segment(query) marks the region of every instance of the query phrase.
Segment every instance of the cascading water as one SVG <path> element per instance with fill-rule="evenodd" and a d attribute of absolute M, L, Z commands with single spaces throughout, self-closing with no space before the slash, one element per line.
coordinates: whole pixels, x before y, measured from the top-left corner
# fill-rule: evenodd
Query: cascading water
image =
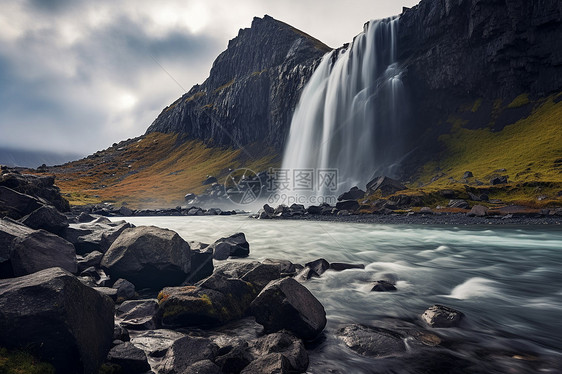
<path fill-rule="evenodd" d="M 397 64 L 397 30 L 400 20 L 396 17 L 368 22 L 363 33 L 357 35 L 349 48 L 332 51 L 324 56 L 303 92 L 293 117 L 282 166 L 286 170 L 296 170 L 311 169 L 316 170 L 337 169 L 337 191 L 344 191 L 356 185 L 362 188 L 375 175 L 394 175 L 403 152 L 401 137 L 407 109 L 401 78 L 402 73 Z M 316 188 L 318 195 L 327 193 L 325 188 Z"/>

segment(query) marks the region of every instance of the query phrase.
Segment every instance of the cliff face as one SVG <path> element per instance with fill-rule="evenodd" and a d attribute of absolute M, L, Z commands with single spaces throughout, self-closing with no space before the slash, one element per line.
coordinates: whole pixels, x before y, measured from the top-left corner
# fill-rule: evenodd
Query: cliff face
<path fill-rule="evenodd" d="M 147 134 L 155 132 L 185 134 L 188 138 L 205 140 L 209 145 L 225 145 L 237 147 L 257 142 L 280 149 L 284 141 L 289 128 L 292 114 L 302 90 L 321 58 L 330 48 L 306 34 L 286 24 L 265 15 L 264 19 L 254 18 L 251 28 L 240 30 L 238 36 L 230 41 L 227 49 L 215 60 L 208 79 L 202 85 L 197 85 L 163 111 L 147 130 Z"/>
<path fill-rule="evenodd" d="M 559 91 L 562 87 L 562 3 L 558 0 L 423 0 L 419 5 L 404 12 L 400 19 L 399 42 L 400 61 L 407 67 L 406 84 L 414 99 L 441 107 L 456 103 L 455 98 L 477 98 L 510 99 L 522 93 L 528 93 L 536 97 Z M 449 99 L 443 105 L 435 102 L 445 97 Z"/>

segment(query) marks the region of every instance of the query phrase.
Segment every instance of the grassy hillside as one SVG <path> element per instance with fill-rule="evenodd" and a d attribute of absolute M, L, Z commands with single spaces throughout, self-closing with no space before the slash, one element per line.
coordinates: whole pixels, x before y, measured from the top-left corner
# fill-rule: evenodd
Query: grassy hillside
<path fill-rule="evenodd" d="M 489 192 L 491 197 L 500 199 L 508 203 L 516 203 L 539 207 L 551 205 L 561 205 L 562 177 L 562 93 L 545 99 L 533 102 L 525 95 L 520 95 L 511 102 L 503 103 L 499 100 L 492 103 L 483 103 L 481 99 L 467 105 L 440 125 L 448 129 L 438 138 L 442 150 L 436 158 L 423 166 L 411 186 L 420 193 L 429 194 L 442 189 L 452 189 L 460 192 L 469 190 Z M 506 185 L 489 186 L 490 178 L 506 174 L 510 183 Z M 462 179 L 466 171 L 472 172 L 474 177 Z"/>
<path fill-rule="evenodd" d="M 200 141 L 179 139 L 178 135 L 154 133 L 117 144 L 112 147 L 81 160 L 46 170 L 56 175 L 57 184 L 73 206 L 91 203 L 110 202 L 118 204 L 127 203 L 130 207 L 141 208 L 174 206 L 183 203 L 183 196 L 189 192 L 200 193 L 207 187 L 202 185 L 207 175 L 216 176 L 221 183 L 228 174 L 228 168 L 234 169 L 245 167 L 257 172 L 278 164 L 275 151 L 258 147 L 249 147 L 244 151 L 225 148 L 209 147 Z"/>

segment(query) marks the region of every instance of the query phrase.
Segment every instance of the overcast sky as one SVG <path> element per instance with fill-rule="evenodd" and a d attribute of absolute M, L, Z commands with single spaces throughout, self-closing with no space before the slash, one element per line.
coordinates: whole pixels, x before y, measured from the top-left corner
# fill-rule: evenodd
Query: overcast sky
<path fill-rule="evenodd" d="M 1 0 L 0 5 L 0 147 L 90 154 L 121 140 L 142 135 L 162 109 L 196 84 L 204 81 L 216 56 L 226 48 L 228 41 L 236 36 L 239 29 L 249 27 L 254 16 L 270 15 L 308 33 L 332 47 L 337 47 L 350 40 L 361 31 L 364 22 L 401 13 L 402 6 L 414 6 L 420 0 L 289 0 L 172 0 L 168 1 L 138 0 Z"/>

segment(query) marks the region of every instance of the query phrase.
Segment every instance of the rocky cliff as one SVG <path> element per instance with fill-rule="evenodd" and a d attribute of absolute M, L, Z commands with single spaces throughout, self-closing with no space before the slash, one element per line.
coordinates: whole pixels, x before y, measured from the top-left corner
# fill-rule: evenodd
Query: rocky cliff
<path fill-rule="evenodd" d="M 182 133 L 193 139 L 200 139 L 211 145 L 225 145 L 238 147 L 257 142 L 280 149 L 283 143 L 290 124 L 292 113 L 298 101 L 301 91 L 320 59 L 330 48 L 308 35 L 267 15 L 263 18 L 254 18 L 250 29 L 241 29 L 238 36 L 230 41 L 227 49 L 215 60 L 208 79 L 203 84 L 194 86 L 189 92 L 164 109 L 148 129 L 147 133 L 159 132 L 166 133 Z"/>

